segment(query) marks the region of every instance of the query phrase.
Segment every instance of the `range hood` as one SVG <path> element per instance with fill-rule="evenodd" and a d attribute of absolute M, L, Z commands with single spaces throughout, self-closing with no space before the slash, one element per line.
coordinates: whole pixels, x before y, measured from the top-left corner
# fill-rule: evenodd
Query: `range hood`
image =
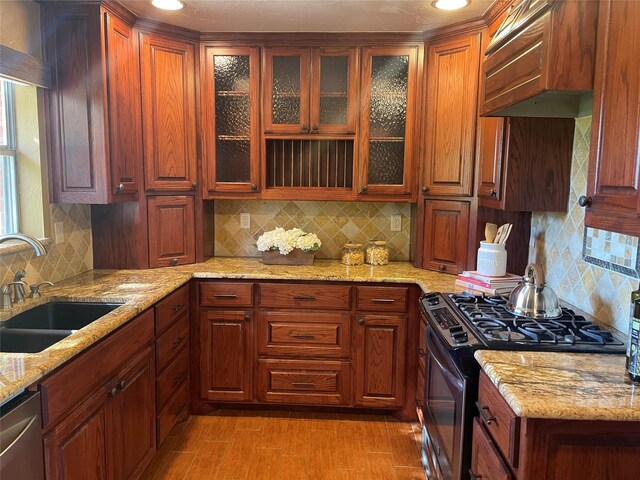
<path fill-rule="evenodd" d="M 482 97 L 481 116 L 508 116 L 576 118 L 585 112 L 585 97 L 589 98 L 593 88 L 597 10 L 597 3 L 592 0 L 522 0 L 514 5 L 486 49 L 482 70 L 481 93 Z"/>

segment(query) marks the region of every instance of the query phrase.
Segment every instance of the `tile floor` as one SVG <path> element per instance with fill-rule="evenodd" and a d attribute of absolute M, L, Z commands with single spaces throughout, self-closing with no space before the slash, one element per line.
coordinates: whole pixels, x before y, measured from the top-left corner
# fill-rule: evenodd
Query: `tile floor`
<path fill-rule="evenodd" d="M 176 427 L 142 476 L 142 480 L 160 479 L 225 480 L 424 480 L 425 476 L 420 464 L 419 427 L 415 424 L 400 422 L 390 417 L 372 415 L 293 412 L 276 412 L 223 410 L 207 416 L 193 416 L 186 422 Z"/>

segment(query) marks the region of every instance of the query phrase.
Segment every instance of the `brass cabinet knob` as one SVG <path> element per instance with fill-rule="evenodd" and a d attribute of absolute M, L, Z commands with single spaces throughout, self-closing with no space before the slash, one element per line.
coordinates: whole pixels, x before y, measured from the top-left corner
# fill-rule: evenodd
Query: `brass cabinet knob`
<path fill-rule="evenodd" d="M 117 393 L 117 389 L 118 388 L 114 387 L 109 391 L 108 392 L 109 396 L 114 397 Z"/>
<path fill-rule="evenodd" d="M 254 192 L 257 191 L 257 185 L 255 184 L 251 184 L 250 188 L 252 192 L 253 190 Z"/>
<path fill-rule="evenodd" d="M 125 386 L 126 388 L 126 383 L 122 380 L 117 384 L 117 388 L 120 390 L 124 390 Z"/>
<path fill-rule="evenodd" d="M 438 267 L 439 269 L 439 271 L 444 272 L 446 269 L 445 265 L 442 265 L 442 264 Z"/>
<path fill-rule="evenodd" d="M 426 193 L 430 190 L 429 189 L 427 186 L 423 186 L 421 189 L 421 190 L 423 194 L 428 194 Z"/>
<path fill-rule="evenodd" d="M 318 126 L 317 124 L 313 124 L 311 128 L 312 128 L 313 131 L 317 131 L 318 130 Z"/>
<path fill-rule="evenodd" d="M 578 200 L 578 204 L 582 207 L 591 207 L 592 203 L 592 197 L 588 197 L 583 195 L 584 196 L 580 196 Z"/>
<path fill-rule="evenodd" d="M 178 264 L 178 260 L 177 258 L 173 258 L 172 260 L 171 258 L 170 265 L 172 266 L 176 266 Z"/>
<path fill-rule="evenodd" d="M 116 194 L 121 192 L 124 191 L 125 187 L 123 183 L 119 183 L 114 189 L 114 193 Z"/>
<path fill-rule="evenodd" d="M 244 318 L 245 321 L 250 321 L 251 319 L 251 314 L 247 313 L 245 313 Z"/>
<path fill-rule="evenodd" d="M 198 188 L 198 183 L 196 182 L 192 182 L 191 189 L 193 190 L 197 190 Z"/>
<path fill-rule="evenodd" d="M 363 185 L 360 190 L 360 193 L 367 193 L 368 189 L 367 185 Z"/>
<path fill-rule="evenodd" d="M 365 320 L 364 318 L 360 318 L 358 321 L 358 322 L 360 325 L 364 325 L 365 324 Z"/>
<path fill-rule="evenodd" d="M 489 193 L 489 195 L 493 197 L 497 197 L 497 191 L 494 189 L 490 189 L 488 193 Z"/>
<path fill-rule="evenodd" d="M 300 129 L 301 127 L 301 131 L 307 131 L 307 127 L 308 128 L 306 124 L 301 124 Z"/>

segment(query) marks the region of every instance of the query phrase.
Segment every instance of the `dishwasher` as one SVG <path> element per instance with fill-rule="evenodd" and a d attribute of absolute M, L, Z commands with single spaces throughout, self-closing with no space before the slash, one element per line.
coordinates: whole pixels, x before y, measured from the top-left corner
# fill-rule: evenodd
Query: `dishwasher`
<path fill-rule="evenodd" d="M 40 412 L 41 408 L 40 392 L 25 392 L 0 407 L 0 480 L 44 480 L 43 450 Z"/>

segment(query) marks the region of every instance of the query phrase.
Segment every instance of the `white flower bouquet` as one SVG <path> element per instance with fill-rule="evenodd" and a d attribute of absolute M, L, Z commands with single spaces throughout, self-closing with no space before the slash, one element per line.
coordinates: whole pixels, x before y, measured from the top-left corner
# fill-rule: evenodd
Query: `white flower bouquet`
<path fill-rule="evenodd" d="M 262 254 L 264 263 L 269 264 L 311 264 L 315 253 L 321 246 L 321 242 L 317 235 L 311 233 L 307 233 L 298 228 L 287 230 L 280 227 L 262 234 L 258 239 L 256 244 L 257 248 Z M 285 260 L 285 256 L 291 257 Z"/>

